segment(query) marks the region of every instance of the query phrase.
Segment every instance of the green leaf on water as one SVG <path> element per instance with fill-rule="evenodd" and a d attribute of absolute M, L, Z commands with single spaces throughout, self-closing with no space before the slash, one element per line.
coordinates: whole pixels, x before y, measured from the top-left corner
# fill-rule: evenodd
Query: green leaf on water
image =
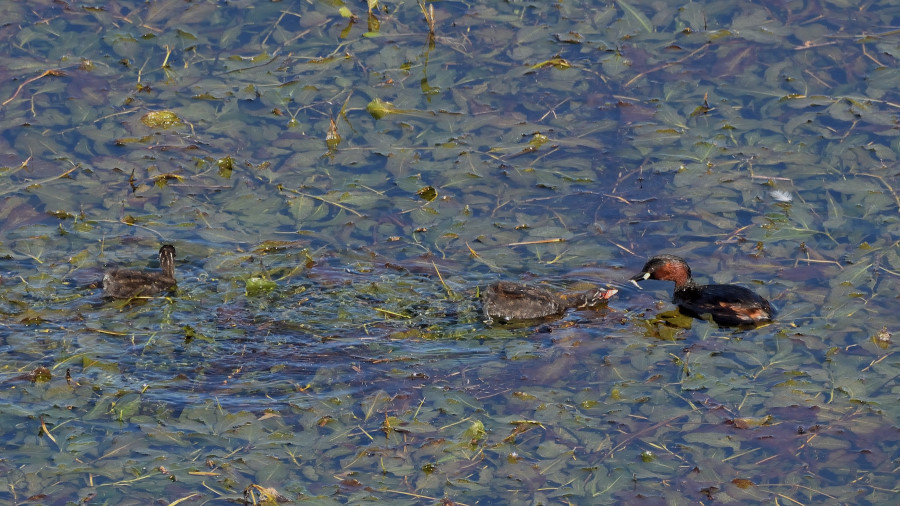
<path fill-rule="evenodd" d="M 559 57 L 555 57 L 538 63 L 530 66 L 528 70 L 536 70 L 541 69 L 547 67 L 551 67 L 555 68 L 559 70 L 565 70 L 570 69 L 572 65 L 568 61 L 564 59 Z"/>
<path fill-rule="evenodd" d="M 382 424 L 381 429 L 385 436 L 390 436 L 392 433 L 403 425 L 403 421 L 398 418 L 393 416 L 386 416 Z"/>
<path fill-rule="evenodd" d="M 468 443 L 466 444 L 476 445 L 487 436 L 484 425 L 480 420 L 474 420 L 463 433 L 461 439 Z"/>
<path fill-rule="evenodd" d="M 397 108 L 392 103 L 376 98 L 367 104 L 366 109 L 373 118 L 380 119 L 390 114 L 394 114 L 399 112 Z"/>
<path fill-rule="evenodd" d="M 83 417 L 84 420 L 94 420 L 99 418 L 109 412 L 109 407 L 114 402 L 115 394 L 107 394 L 96 401 L 93 408 L 88 411 Z"/>
<path fill-rule="evenodd" d="M 537 150 L 549 141 L 549 137 L 543 134 L 539 133 L 535 133 L 532 137 L 528 144 L 530 148 Z"/>
<path fill-rule="evenodd" d="M 37 367 L 30 374 L 32 382 L 46 382 L 52 380 L 52 375 L 49 369 L 45 367 Z"/>
<path fill-rule="evenodd" d="M 212 338 L 204 334 L 197 331 L 193 327 L 188 325 L 183 326 L 183 330 L 185 338 L 185 342 L 187 343 L 195 339 L 199 339 L 203 341 L 210 342 L 215 342 Z"/>
<path fill-rule="evenodd" d="M 219 175 L 227 179 L 231 176 L 234 166 L 234 160 L 230 155 L 225 157 L 221 158 L 216 161 L 219 171 Z"/>
<path fill-rule="evenodd" d="M 367 36 L 371 36 L 377 34 L 380 28 L 380 21 L 374 14 L 370 9 L 367 16 L 367 25 L 368 29 Z"/>
<path fill-rule="evenodd" d="M 182 120 L 173 112 L 167 110 L 150 112 L 141 117 L 141 122 L 147 126 L 153 128 L 161 128 L 165 129 L 181 125 L 183 124 Z"/>
<path fill-rule="evenodd" d="M 131 393 L 133 394 L 127 394 L 118 399 L 111 404 L 110 409 L 115 419 L 119 421 L 127 421 L 138 412 L 141 402 L 141 396 L 138 394 Z"/>
<path fill-rule="evenodd" d="M 390 400 L 390 396 L 382 390 L 378 390 L 368 397 L 360 402 L 365 413 L 364 419 L 367 421 L 375 415 L 377 409 L 382 406 L 388 401 Z"/>
<path fill-rule="evenodd" d="M 246 292 L 247 296 L 255 296 L 272 291 L 276 288 L 277 284 L 272 280 L 260 277 L 252 277 L 246 280 Z"/>
<path fill-rule="evenodd" d="M 430 202 L 436 198 L 438 194 L 436 190 L 431 186 L 426 186 L 417 191 L 417 195 L 424 200 Z"/>
<path fill-rule="evenodd" d="M 622 7 L 624 11 L 636 19 L 641 25 L 648 33 L 652 33 L 654 31 L 650 21 L 644 14 L 622 0 L 618 0 L 618 4 Z"/>

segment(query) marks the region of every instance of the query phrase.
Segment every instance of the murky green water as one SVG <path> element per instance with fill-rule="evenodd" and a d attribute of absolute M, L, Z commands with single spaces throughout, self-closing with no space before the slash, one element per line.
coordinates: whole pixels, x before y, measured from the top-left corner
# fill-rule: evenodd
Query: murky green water
<path fill-rule="evenodd" d="M 364 5 L 305 2 L 173 2 L 0 3 L 0 68 L 0 386 L 0 499 L 9 503 L 90 504 L 334 502 L 563 504 L 737 502 L 885 504 L 897 494 L 898 361 L 889 334 L 900 327 L 895 301 L 900 287 L 897 92 L 900 5 L 895 2 L 851 6 L 794 2 L 756 5 L 731 2 L 434 3 L 434 37 L 420 5 L 382 2 L 368 15 Z M 640 291 L 623 282 L 657 251 L 682 255 L 702 282 L 740 282 L 770 299 L 780 309 L 776 323 L 751 330 L 719 329 L 703 321 L 672 324 L 671 284 L 647 282 Z M 609 284 L 621 290 L 605 309 L 570 312 L 562 319 L 526 328 L 485 327 L 476 296 L 480 287 L 499 278 L 562 287 Z M 164 242 L 176 246 L 177 294 L 131 303 L 104 300 L 96 284 L 107 267 L 156 268 L 155 253 Z"/>

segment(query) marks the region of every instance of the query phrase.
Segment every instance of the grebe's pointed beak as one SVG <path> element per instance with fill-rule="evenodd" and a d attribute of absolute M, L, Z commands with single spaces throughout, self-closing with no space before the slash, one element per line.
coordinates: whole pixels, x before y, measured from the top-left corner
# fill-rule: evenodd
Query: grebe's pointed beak
<path fill-rule="evenodd" d="M 640 285 L 637 282 L 642 281 L 650 278 L 650 273 L 644 272 L 637 275 L 630 279 L 631 283 L 638 288 L 641 289 Z"/>

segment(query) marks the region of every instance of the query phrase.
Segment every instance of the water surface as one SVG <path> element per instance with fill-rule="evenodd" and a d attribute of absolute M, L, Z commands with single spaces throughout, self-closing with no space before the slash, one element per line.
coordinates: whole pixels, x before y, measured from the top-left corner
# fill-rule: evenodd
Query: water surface
<path fill-rule="evenodd" d="M 8 502 L 117 504 L 239 502 L 543 503 L 744 502 L 884 504 L 896 495 L 898 363 L 890 333 L 900 327 L 895 307 L 900 275 L 898 228 L 898 4 L 671 2 L 456 3 L 349 5 L 321 2 L 176 2 L 100 4 L 3 3 L 0 36 L 0 277 L 0 378 L 1 498 Z M 657 251 L 687 257 L 699 281 L 749 285 L 780 308 L 776 323 L 755 329 L 725 329 L 679 317 L 670 303 L 672 284 L 648 283 L 639 291 L 623 282 Z M 571 312 L 559 320 L 515 329 L 483 325 L 478 288 L 499 278 L 563 288 L 612 285 L 621 290 L 606 308 Z M 105 301 L 96 285 L 106 267 L 156 268 L 155 253 L 164 242 L 177 246 L 178 293 L 145 301 Z"/>

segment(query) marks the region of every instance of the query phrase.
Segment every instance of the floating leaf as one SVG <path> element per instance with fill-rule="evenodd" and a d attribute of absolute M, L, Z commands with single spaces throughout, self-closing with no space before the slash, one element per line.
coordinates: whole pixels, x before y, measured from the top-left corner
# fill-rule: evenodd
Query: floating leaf
<path fill-rule="evenodd" d="M 653 28 L 650 21 L 644 14 L 633 7 L 629 4 L 621 0 L 618 0 L 618 4 L 623 8 L 623 10 L 637 20 L 644 29 L 649 33 L 653 33 Z"/>
<path fill-rule="evenodd" d="M 75 217 L 75 215 L 69 212 L 60 210 L 58 211 L 48 211 L 48 215 L 49 214 L 61 220 L 70 219 Z"/>
<path fill-rule="evenodd" d="M 888 330 L 886 326 L 883 326 L 881 330 L 874 335 L 871 339 L 878 347 L 882 349 L 886 349 L 890 347 L 892 342 L 892 334 Z"/>
<path fill-rule="evenodd" d="M 417 191 L 417 195 L 424 200 L 429 202 L 434 200 L 438 194 L 436 190 L 431 186 L 427 186 L 422 188 Z"/>
<path fill-rule="evenodd" d="M 182 120 L 173 112 L 166 110 L 162 111 L 150 112 L 141 117 L 141 121 L 146 125 L 153 128 L 169 128 L 181 125 L 183 124 Z"/>
<path fill-rule="evenodd" d="M 735 428 L 742 429 L 749 429 L 753 427 L 757 427 L 771 424 L 772 418 L 771 414 L 766 416 L 758 418 L 735 418 L 729 421 Z"/>
<path fill-rule="evenodd" d="M 535 70 L 547 67 L 553 67 L 560 70 L 564 70 L 568 69 L 572 67 L 570 63 L 562 57 L 556 57 L 551 59 L 532 65 L 528 68 L 531 70 Z"/>
<path fill-rule="evenodd" d="M 183 326 L 184 338 L 185 342 L 188 343 L 195 339 L 199 339 L 203 341 L 210 342 L 214 342 L 214 339 L 204 334 L 199 332 L 193 327 L 189 325 Z"/>
<path fill-rule="evenodd" d="M 392 416 L 387 416 L 382 424 L 381 429 L 385 434 L 385 436 L 390 436 L 393 432 L 399 430 L 403 424 L 399 418 Z"/>
<path fill-rule="evenodd" d="M 380 119 L 389 114 L 394 114 L 399 112 L 392 103 L 376 98 L 368 103 L 366 108 L 370 115 L 371 115 L 376 119 Z"/>
<path fill-rule="evenodd" d="M 44 382 L 49 381 L 53 378 L 49 369 L 45 367 L 37 367 L 29 374 L 31 382 Z"/>
<path fill-rule="evenodd" d="M 705 94 L 703 98 L 703 104 L 697 107 L 691 112 L 690 117 L 696 117 L 694 116 L 704 115 L 713 110 L 708 104 L 707 95 Z"/>
<path fill-rule="evenodd" d="M 231 156 L 227 156 L 217 160 L 216 163 L 218 167 L 220 176 L 226 178 L 230 178 L 234 167 L 234 160 Z"/>
<path fill-rule="evenodd" d="M 738 478 L 734 478 L 731 483 L 741 489 L 746 489 L 755 486 L 755 483 L 750 480 L 746 479 Z"/>
<path fill-rule="evenodd" d="M 465 444 L 476 445 L 487 436 L 484 425 L 480 420 L 474 420 L 461 436 L 467 443 Z"/>
<path fill-rule="evenodd" d="M 380 20 L 375 16 L 374 12 L 370 10 L 367 16 L 367 25 L 368 31 L 367 35 L 370 35 L 378 33 L 380 26 Z"/>
<path fill-rule="evenodd" d="M 154 178 L 154 183 L 158 188 L 163 188 L 167 185 L 169 180 L 183 181 L 183 177 L 177 174 L 168 173 L 164 174 L 161 174 L 155 177 Z"/>
<path fill-rule="evenodd" d="M 553 35 L 558 42 L 577 44 L 584 42 L 584 36 L 576 32 L 571 31 L 563 34 L 558 33 Z"/>
<path fill-rule="evenodd" d="M 540 148 L 544 145 L 550 140 L 548 136 L 540 133 L 535 133 L 532 137 L 528 144 L 530 148 L 536 150 Z"/>
<path fill-rule="evenodd" d="M 256 296 L 274 290 L 277 285 L 275 282 L 266 278 L 258 277 L 252 277 L 246 280 L 246 294 L 249 296 Z"/>
<path fill-rule="evenodd" d="M 341 137 L 337 129 L 337 125 L 333 118 L 331 118 L 329 128 L 326 134 L 326 145 L 330 153 L 336 151 L 341 141 Z"/>
<path fill-rule="evenodd" d="M 130 144 L 141 143 L 145 143 L 149 142 L 152 138 L 151 136 L 145 136 L 138 138 L 134 137 L 120 138 L 113 140 L 114 144 L 118 146 L 124 146 Z"/>

